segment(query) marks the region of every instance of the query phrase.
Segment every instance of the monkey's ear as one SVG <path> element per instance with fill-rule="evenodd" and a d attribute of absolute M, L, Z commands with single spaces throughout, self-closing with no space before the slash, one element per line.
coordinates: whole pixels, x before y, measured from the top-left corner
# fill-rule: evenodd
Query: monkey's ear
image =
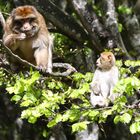
<path fill-rule="evenodd" d="M 102 57 L 103 59 L 104 55 L 103 52 L 102 54 L 101 52 L 100 57 Z"/>
<path fill-rule="evenodd" d="M 15 15 L 16 9 L 13 9 L 11 13 L 12 19 Z"/>
<path fill-rule="evenodd" d="M 108 59 L 112 60 L 110 59 L 112 59 L 112 55 L 108 55 Z"/>

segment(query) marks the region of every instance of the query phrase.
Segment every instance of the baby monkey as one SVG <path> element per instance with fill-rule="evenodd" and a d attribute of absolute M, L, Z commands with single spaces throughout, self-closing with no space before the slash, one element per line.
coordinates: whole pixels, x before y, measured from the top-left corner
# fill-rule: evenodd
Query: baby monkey
<path fill-rule="evenodd" d="M 117 82 L 118 82 L 119 74 L 118 68 L 115 65 L 115 57 L 113 53 L 111 52 L 103 52 L 97 60 L 96 62 L 97 68 L 95 71 L 94 76 L 92 82 L 90 86 L 91 87 L 91 91 L 90 100 L 93 107 L 98 106 L 108 106 L 109 102 L 109 99 L 112 103 L 114 101 L 117 96 L 118 95 L 113 93 L 113 89 Z"/>
<path fill-rule="evenodd" d="M 42 15 L 37 11 L 35 7 L 27 5 L 26 6 L 22 6 L 18 7 L 11 12 L 11 14 L 6 21 L 6 26 L 5 24 L 3 39 L 4 45 L 11 49 L 13 53 L 14 53 L 23 59 L 35 65 L 41 70 L 45 72 L 51 73 L 52 71 L 52 52 L 53 40 L 51 36 L 48 31 L 45 21 Z"/>

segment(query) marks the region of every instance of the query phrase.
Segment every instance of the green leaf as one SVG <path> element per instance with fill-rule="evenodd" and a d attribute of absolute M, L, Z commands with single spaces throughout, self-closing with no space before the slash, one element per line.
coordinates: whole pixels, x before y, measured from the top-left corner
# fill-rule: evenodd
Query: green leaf
<path fill-rule="evenodd" d="M 81 131 L 87 129 L 87 124 L 89 124 L 89 122 L 87 121 L 82 121 L 84 122 L 79 122 L 72 125 L 72 132 L 76 132 Z"/>
<path fill-rule="evenodd" d="M 32 113 L 30 109 L 28 109 L 23 111 L 22 110 L 21 117 L 22 119 L 26 119 L 25 118 L 27 119 L 30 115 L 31 116 Z"/>
<path fill-rule="evenodd" d="M 130 132 L 133 134 L 138 133 L 136 132 L 140 133 L 140 122 L 135 122 L 131 124 L 130 127 Z"/>
<path fill-rule="evenodd" d="M 89 85 L 88 83 L 84 83 L 82 86 L 82 89 L 84 93 L 87 92 L 91 91 L 90 90 Z"/>
<path fill-rule="evenodd" d="M 97 116 L 98 114 L 99 116 L 99 111 L 94 110 L 90 110 L 88 116 L 90 119 L 95 120 Z"/>
<path fill-rule="evenodd" d="M 23 101 L 20 105 L 22 107 L 27 107 L 33 103 L 31 100 L 27 100 Z"/>
<path fill-rule="evenodd" d="M 128 113 L 124 113 L 121 117 L 121 121 L 124 123 L 129 123 L 131 120 L 132 116 Z"/>
<path fill-rule="evenodd" d="M 86 77 L 81 73 L 74 73 L 72 76 L 74 81 L 78 81 Z"/>
<path fill-rule="evenodd" d="M 57 114 L 54 119 L 47 124 L 48 127 L 52 127 L 57 124 L 57 123 L 62 121 L 62 115 L 61 114 Z"/>
<path fill-rule="evenodd" d="M 93 77 L 93 73 L 87 72 L 85 76 L 86 83 L 87 82 L 91 82 Z"/>
<path fill-rule="evenodd" d="M 30 116 L 28 120 L 28 122 L 34 124 L 37 120 L 37 118 L 36 117 Z"/>
<path fill-rule="evenodd" d="M 81 97 L 79 96 L 85 93 L 84 92 L 84 91 L 80 89 L 76 89 L 78 90 L 74 90 L 70 93 L 70 97 L 74 99 L 75 98 Z"/>
<path fill-rule="evenodd" d="M 118 114 L 116 117 L 115 115 L 114 122 L 116 125 L 120 120 L 120 116 Z"/>
<path fill-rule="evenodd" d="M 131 14 L 132 13 L 132 9 L 128 7 L 122 5 L 118 7 L 118 11 L 123 14 Z"/>
<path fill-rule="evenodd" d="M 49 134 L 46 130 L 47 129 L 44 129 L 42 134 L 43 136 L 43 137 L 47 138 Z"/>
<path fill-rule="evenodd" d="M 80 112 L 79 108 L 74 108 L 77 106 L 73 106 L 73 109 L 70 110 L 70 113 L 69 120 L 72 122 L 79 120 L 79 119 L 81 116 L 81 110 Z"/>
<path fill-rule="evenodd" d="M 110 115 L 112 114 L 112 110 L 110 109 L 103 112 L 104 119 L 105 118 L 106 118 Z"/>
<path fill-rule="evenodd" d="M 31 79 L 33 83 L 34 82 L 39 79 L 40 75 L 38 71 L 37 71 L 32 75 Z"/>
<path fill-rule="evenodd" d="M 33 93 L 28 92 L 23 96 L 23 100 L 27 101 L 25 100 L 31 100 L 32 102 L 36 102 L 37 100 Z"/>
<path fill-rule="evenodd" d="M 123 27 L 122 24 L 119 23 L 118 26 L 119 32 L 122 32 Z"/>
<path fill-rule="evenodd" d="M 63 123 L 64 122 L 68 120 L 70 116 L 70 110 L 68 110 L 63 114 L 62 119 Z"/>
<path fill-rule="evenodd" d="M 36 117 L 37 118 L 41 116 L 41 114 L 37 108 L 36 107 L 33 111 L 32 109 L 32 116 Z"/>
<path fill-rule="evenodd" d="M 57 124 L 55 120 L 50 121 L 47 125 L 47 127 L 51 128 L 52 127 L 56 125 Z"/>
<path fill-rule="evenodd" d="M 7 87 L 6 89 L 9 93 L 10 94 L 14 93 L 15 90 L 14 87 Z"/>
<path fill-rule="evenodd" d="M 11 99 L 13 101 L 14 101 L 18 102 L 21 98 L 22 97 L 18 95 L 14 95 Z"/>
<path fill-rule="evenodd" d="M 57 114 L 55 118 L 56 123 L 60 122 L 61 120 L 62 122 L 62 115 L 61 114 Z"/>
<path fill-rule="evenodd" d="M 48 85 L 49 89 L 54 89 L 56 87 L 56 83 L 54 82 L 48 82 Z"/>
<path fill-rule="evenodd" d="M 117 124 L 119 122 L 126 123 L 130 123 L 131 119 L 132 119 L 132 115 L 131 115 L 128 113 L 124 113 L 123 115 L 119 115 L 114 118 L 114 123 Z"/>

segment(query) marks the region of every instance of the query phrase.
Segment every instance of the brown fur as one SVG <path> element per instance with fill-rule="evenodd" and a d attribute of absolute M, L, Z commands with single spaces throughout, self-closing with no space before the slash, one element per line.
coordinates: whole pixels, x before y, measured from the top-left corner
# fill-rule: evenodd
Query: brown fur
<path fill-rule="evenodd" d="M 24 7 L 26 6 L 22 7 L 18 7 L 17 9 L 13 10 L 12 15 L 12 16 L 16 16 L 14 15 L 19 16 L 20 16 L 24 18 L 29 15 L 33 13 L 35 13 L 35 11 L 36 11 L 34 7 L 28 6 Z"/>

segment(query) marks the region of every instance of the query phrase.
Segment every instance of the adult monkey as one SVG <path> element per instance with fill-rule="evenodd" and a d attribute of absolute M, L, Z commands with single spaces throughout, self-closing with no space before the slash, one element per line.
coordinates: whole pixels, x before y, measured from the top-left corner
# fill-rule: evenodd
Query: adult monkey
<path fill-rule="evenodd" d="M 53 40 L 51 36 L 48 31 L 45 21 L 42 15 L 37 11 L 35 7 L 27 5 L 23 6 L 18 7 L 11 12 L 11 14 L 6 21 L 6 23 L 4 29 L 3 41 L 5 46 L 6 46 L 13 51 L 12 52 L 16 54 L 27 61 L 35 65 L 41 70 L 45 72 L 51 73 L 52 71 L 52 52 Z"/>

